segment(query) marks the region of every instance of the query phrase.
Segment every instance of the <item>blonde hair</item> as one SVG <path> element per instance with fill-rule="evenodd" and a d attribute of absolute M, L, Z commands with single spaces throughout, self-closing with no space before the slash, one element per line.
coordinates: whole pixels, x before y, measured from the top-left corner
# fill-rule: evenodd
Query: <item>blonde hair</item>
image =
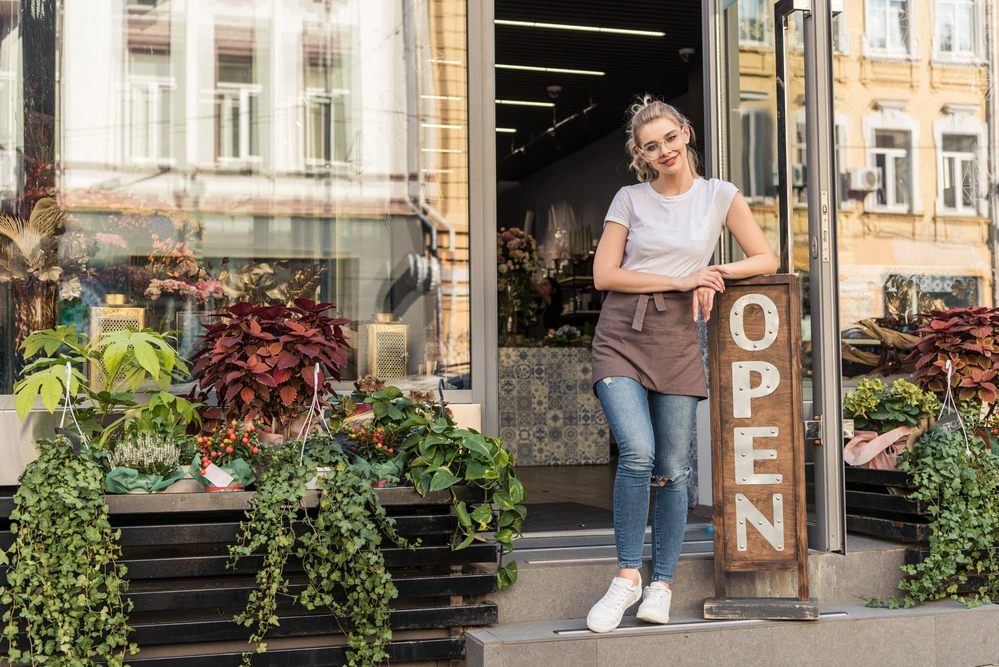
<path fill-rule="evenodd" d="M 699 158 L 693 147 L 695 143 L 695 132 L 687 119 L 675 107 L 647 94 L 629 108 L 626 149 L 631 159 L 630 168 L 635 172 L 640 182 L 650 182 L 658 178 L 659 173 L 638 151 L 637 131 L 645 125 L 661 118 L 667 118 L 675 122 L 682 131 L 685 127 L 689 131 L 690 141 L 687 145 L 686 156 L 687 162 L 693 176 L 698 178 Z"/>

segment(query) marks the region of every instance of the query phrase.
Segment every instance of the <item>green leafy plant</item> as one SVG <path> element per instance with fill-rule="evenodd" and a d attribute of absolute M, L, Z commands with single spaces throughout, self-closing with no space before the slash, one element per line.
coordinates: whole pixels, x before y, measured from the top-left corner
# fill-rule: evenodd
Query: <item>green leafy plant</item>
<path fill-rule="evenodd" d="M 864 379 L 859 382 L 855 390 L 847 393 L 844 399 L 844 411 L 847 417 L 854 419 L 855 425 L 858 429 L 872 430 L 884 433 L 900 426 L 917 426 L 922 418 L 929 416 L 936 416 L 940 408 L 939 402 L 934 395 L 903 379 L 898 379 L 889 387 L 879 379 Z"/>
<path fill-rule="evenodd" d="M 260 419 L 271 429 L 287 438 L 293 433 L 292 421 L 307 411 L 315 393 L 322 399 L 333 392 L 331 382 L 340 380 L 340 367 L 346 363 L 347 342 L 341 327 L 349 320 L 332 318 L 323 314 L 335 306 L 297 298 L 292 305 L 255 306 L 244 302 L 221 310 L 218 323 L 207 326 L 199 349 L 195 354 L 193 372 L 203 393 L 214 390 L 221 408 L 209 416 L 233 415 L 243 421 Z M 318 383 L 314 375 L 317 364 L 319 369 Z"/>
<path fill-rule="evenodd" d="M 916 489 L 908 498 L 928 504 L 932 519 L 928 554 L 920 563 L 902 566 L 907 577 L 900 582 L 901 597 L 872 603 L 894 607 L 910 607 L 919 602 L 951 597 L 971 606 L 991 602 L 999 591 L 999 558 L 996 553 L 999 542 L 999 496 L 996 492 L 996 481 L 999 477 L 999 460 L 981 439 L 973 436 L 966 442 L 963 434 L 936 425 L 916 441 L 912 449 L 904 452 L 899 459 L 899 469 L 912 474 Z M 965 597 L 958 593 L 974 579 L 975 589 Z"/>
<path fill-rule="evenodd" d="M 996 329 L 999 325 L 999 309 L 980 307 L 955 308 L 944 311 L 934 310 L 926 314 L 929 319 L 929 325 L 917 331 L 925 335 L 911 351 L 910 358 L 916 358 L 916 384 L 943 397 L 947 388 L 947 361 L 951 362 L 953 374 L 950 380 L 952 391 L 958 400 L 974 400 L 994 406 L 999 393 L 996 380 L 999 363 L 999 343 L 996 339 Z"/>
<path fill-rule="evenodd" d="M 264 652 L 266 648 L 265 638 L 268 631 L 278 624 L 277 607 L 282 596 L 291 599 L 288 589 L 289 583 L 284 571 L 289 558 L 294 554 L 296 543 L 295 526 L 304 516 L 302 501 L 306 493 L 306 482 L 314 465 L 302 463 L 293 442 L 278 448 L 270 465 L 264 468 L 241 531 L 237 544 L 230 546 L 230 567 L 235 567 L 240 558 L 249 556 L 263 549 L 263 561 L 256 575 L 257 590 L 250 592 L 247 608 L 233 619 L 240 625 L 253 628 L 249 641 L 256 645 L 256 652 Z M 249 665 L 253 652 L 243 654 L 244 665 Z"/>
<path fill-rule="evenodd" d="M 134 394 L 146 383 L 154 383 L 160 389 L 148 391 L 153 409 L 175 410 L 181 415 L 194 413 L 191 402 L 174 397 L 167 391 L 174 380 L 183 381 L 188 375 L 188 367 L 164 335 L 149 329 L 131 329 L 103 334 L 91 340 L 76 330 L 74 324 L 33 332 L 23 341 L 21 349 L 26 361 L 33 360 L 24 368 L 21 379 L 14 385 L 15 409 L 23 420 L 34 406 L 36 397 L 40 396 L 44 407 L 51 413 L 55 412 L 66 398 L 68 385 L 69 402 L 90 434 L 103 431 L 108 435 L 119 425 L 140 415 L 149 404 L 138 405 Z M 88 378 L 78 369 L 86 362 L 99 368 L 100 383 L 92 386 Z M 122 410 L 126 413 L 106 430 L 101 424 L 110 416 Z M 66 363 L 71 364 L 71 375 L 67 378 Z"/>
<path fill-rule="evenodd" d="M 577 347 L 585 344 L 586 339 L 578 328 L 568 325 L 564 325 L 557 330 L 549 330 L 546 335 L 542 340 L 540 344 L 545 347 Z"/>
<path fill-rule="evenodd" d="M 13 663 L 94 666 L 100 661 L 112 667 L 123 667 L 127 655 L 138 651 L 129 641 L 128 615 L 132 604 L 128 601 L 124 567 L 118 564 L 120 531 L 112 530 L 103 494 L 105 473 L 85 449 L 79 456 L 66 436 L 58 436 L 52 441 L 38 441 L 40 457 L 28 465 L 20 478 L 20 486 L 14 497 L 16 508 L 10 515 L 15 542 L 6 553 L 0 552 L 0 564 L 9 566 L 6 585 L 0 589 L 0 602 L 8 608 L 3 617 L 3 637 L 9 642 L 8 659 Z M 26 649 L 19 639 L 19 623 L 26 624 Z"/>

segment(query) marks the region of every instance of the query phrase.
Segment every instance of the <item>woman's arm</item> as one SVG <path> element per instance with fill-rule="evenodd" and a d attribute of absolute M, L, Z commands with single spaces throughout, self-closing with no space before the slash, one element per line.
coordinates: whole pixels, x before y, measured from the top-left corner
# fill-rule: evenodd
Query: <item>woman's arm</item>
<path fill-rule="evenodd" d="M 535 281 L 533 277 L 531 277 L 531 283 L 537 294 L 538 294 L 545 306 L 551 306 L 551 293 L 546 293 L 542 291 L 541 283 Z"/>
<path fill-rule="evenodd" d="M 608 220 L 600 239 L 593 263 L 594 285 L 599 290 L 607 290 L 628 293 L 646 293 L 668 291 L 688 291 L 700 286 L 711 287 L 719 291 L 724 291 L 724 277 L 731 277 L 727 268 L 722 266 L 709 266 L 685 277 L 677 278 L 644 273 L 621 268 L 625 248 L 628 235 L 628 227 Z"/>
<path fill-rule="evenodd" d="M 733 279 L 747 278 L 759 275 L 776 273 L 779 265 L 777 258 L 752 213 L 747 202 L 741 193 L 737 193 L 729 209 L 726 220 L 726 225 L 746 255 L 745 259 L 724 265 L 729 271 L 728 278 Z"/>

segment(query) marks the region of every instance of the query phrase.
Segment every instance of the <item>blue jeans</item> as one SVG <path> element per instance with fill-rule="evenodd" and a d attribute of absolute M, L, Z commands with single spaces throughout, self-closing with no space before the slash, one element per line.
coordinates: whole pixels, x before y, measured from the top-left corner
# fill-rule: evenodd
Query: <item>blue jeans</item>
<path fill-rule="evenodd" d="M 652 527 L 652 581 L 671 582 L 682 546 L 687 515 L 687 483 L 689 476 L 689 448 L 693 435 L 698 397 L 662 394 L 647 390 L 636 380 L 625 377 L 611 377 L 596 382 L 596 391 L 619 449 L 619 456 L 614 488 L 614 526 L 619 569 L 640 568 L 650 501 L 650 482 L 656 493 Z M 666 480 L 662 486 L 657 485 L 659 480 Z"/>

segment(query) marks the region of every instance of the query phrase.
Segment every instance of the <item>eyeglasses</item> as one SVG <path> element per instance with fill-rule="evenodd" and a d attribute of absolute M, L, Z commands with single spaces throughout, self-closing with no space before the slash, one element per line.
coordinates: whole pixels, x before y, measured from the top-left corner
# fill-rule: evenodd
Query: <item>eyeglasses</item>
<path fill-rule="evenodd" d="M 682 131 L 678 131 L 657 142 L 648 142 L 643 146 L 638 149 L 643 156 L 649 159 L 654 160 L 660 157 L 663 153 L 662 147 L 664 143 L 668 150 L 677 150 L 684 141 L 684 137 Z"/>

